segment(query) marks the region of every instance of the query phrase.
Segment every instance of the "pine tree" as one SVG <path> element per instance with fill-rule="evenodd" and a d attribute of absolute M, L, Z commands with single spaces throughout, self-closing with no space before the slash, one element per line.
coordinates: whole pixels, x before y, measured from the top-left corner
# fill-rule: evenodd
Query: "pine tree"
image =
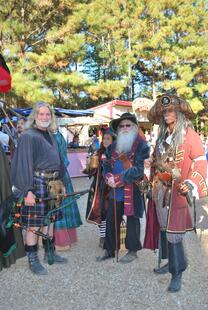
<path fill-rule="evenodd" d="M 84 53 L 84 36 L 76 30 L 77 24 L 73 18 L 72 11 L 79 5 L 80 1 L 54 0 L 33 0 L 26 1 L 22 4 L 14 0 L 8 0 L 5 6 L 1 5 L 0 11 L 1 21 L 1 50 L 4 55 L 11 70 L 13 79 L 13 85 L 12 92 L 8 95 L 15 104 L 21 106 L 25 104 L 31 105 L 35 101 L 45 100 L 51 103 L 61 104 L 70 106 L 76 103 L 76 98 L 79 97 L 79 91 L 83 89 L 83 85 L 88 83 L 86 79 L 77 71 L 76 64 L 81 61 Z"/>
<path fill-rule="evenodd" d="M 180 96 L 189 101 L 195 111 L 202 109 L 207 96 L 207 50 L 207 9 L 205 0 L 161 0 L 157 1 L 145 0 L 34 0 L 23 1 L 9 0 L 0 7 L 0 50 L 4 55 L 12 73 L 13 81 L 12 91 L 6 96 L 12 104 L 21 106 L 29 105 L 38 100 L 45 100 L 53 104 L 72 108 L 81 107 L 86 108 L 112 99 L 119 98 L 131 100 L 138 96 L 143 96 L 155 99 L 156 95 L 165 90 L 174 88 Z"/>

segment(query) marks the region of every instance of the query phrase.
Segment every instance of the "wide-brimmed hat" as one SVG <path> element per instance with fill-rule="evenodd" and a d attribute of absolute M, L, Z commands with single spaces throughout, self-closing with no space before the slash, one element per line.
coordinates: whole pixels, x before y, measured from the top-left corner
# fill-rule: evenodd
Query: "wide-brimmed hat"
<path fill-rule="evenodd" d="M 177 111 L 183 113 L 188 119 L 192 119 L 196 116 L 195 115 L 190 106 L 187 102 L 176 95 L 165 94 L 161 94 L 163 95 L 158 96 L 156 101 L 148 113 L 147 118 L 148 116 L 149 121 L 155 124 L 159 124 L 160 122 L 161 117 L 163 116 L 163 112 L 171 107 L 172 107 Z"/>
<path fill-rule="evenodd" d="M 138 123 L 135 115 L 128 112 L 124 113 L 120 116 L 120 118 L 115 119 L 111 121 L 109 125 L 112 130 L 116 132 L 119 124 L 122 120 L 129 120 L 136 124 L 137 125 Z"/>

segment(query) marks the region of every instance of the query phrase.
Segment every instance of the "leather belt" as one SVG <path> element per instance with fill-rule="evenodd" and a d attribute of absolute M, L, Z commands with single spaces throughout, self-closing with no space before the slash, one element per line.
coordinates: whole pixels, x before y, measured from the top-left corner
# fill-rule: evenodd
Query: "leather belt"
<path fill-rule="evenodd" d="M 59 171 L 49 172 L 51 171 L 35 171 L 34 174 L 34 176 L 47 178 L 51 178 L 55 179 L 59 177 Z"/>

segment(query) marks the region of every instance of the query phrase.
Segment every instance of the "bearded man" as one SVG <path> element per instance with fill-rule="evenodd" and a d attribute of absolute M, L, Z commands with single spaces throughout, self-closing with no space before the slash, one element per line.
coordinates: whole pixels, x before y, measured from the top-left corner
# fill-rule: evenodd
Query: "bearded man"
<path fill-rule="evenodd" d="M 11 163 L 13 191 L 18 197 L 24 198 L 24 204 L 21 208 L 21 221 L 26 227 L 26 240 L 25 249 L 27 253 L 30 268 L 32 272 L 39 275 L 43 275 L 47 274 L 47 270 L 43 267 L 38 258 L 37 235 L 32 232 L 42 228 L 44 233 L 48 233 L 51 238 L 49 244 L 46 239 L 42 241 L 45 251 L 44 261 L 47 261 L 49 256 L 53 253 L 52 261 L 59 263 L 64 263 L 68 260 L 54 253 L 53 224 L 50 225 L 49 232 L 47 232 L 45 221 L 45 217 L 50 209 L 50 205 L 44 198 L 49 196 L 49 181 L 60 179 L 63 177 L 63 165 L 61 161 L 57 145 L 51 133 L 56 129 L 55 116 L 50 105 L 44 102 L 38 102 L 33 109 L 25 125 L 25 132 L 21 134 Z M 40 198 L 40 202 L 36 202 L 36 198 Z"/>
<path fill-rule="evenodd" d="M 140 219 L 143 215 L 144 209 L 144 198 L 135 182 L 136 180 L 138 182 L 144 178 L 144 160 L 149 157 L 149 148 L 145 140 L 138 133 L 138 124 L 135 115 L 128 113 L 123 113 L 120 118 L 111 121 L 110 126 L 117 134 L 117 139 L 112 153 L 111 160 L 104 162 L 104 174 L 106 183 L 111 187 L 109 205 L 107 212 L 106 225 L 106 236 L 104 246 L 105 251 L 103 256 L 97 258 L 98 261 L 103 261 L 110 258 L 115 257 L 115 251 L 120 245 L 120 225 L 123 215 L 127 215 L 127 230 L 125 244 L 128 253 L 119 260 L 123 263 L 128 263 L 137 258 L 137 251 L 142 249 L 140 238 Z M 116 210 L 117 233 L 115 227 L 115 208 Z M 115 244 L 117 240 L 119 244 Z"/>
<path fill-rule="evenodd" d="M 161 231 L 161 240 L 164 244 L 161 249 L 168 249 L 166 254 L 162 252 L 160 256 L 163 258 L 168 257 L 168 263 L 162 267 L 154 269 L 154 273 L 161 274 L 170 272 L 172 276 L 168 289 L 169 292 L 176 292 L 180 290 L 181 284 L 182 273 L 187 267 L 187 262 L 183 246 L 183 237 L 186 231 L 190 231 L 194 229 L 191 216 L 191 205 L 194 209 L 194 198 L 204 197 L 207 195 L 206 178 L 206 173 L 207 165 L 202 143 L 199 136 L 194 130 L 192 124 L 189 119 L 194 118 L 194 114 L 187 102 L 175 95 L 166 93 L 158 97 L 154 105 L 149 112 L 148 117 L 151 122 L 159 125 L 159 133 L 153 155 L 152 169 L 153 187 L 153 191 L 152 195 L 156 208 L 156 212 Z M 167 241 L 168 247 L 164 246 Z M 165 237 L 168 238 L 165 243 Z M 147 232 L 153 229 L 147 230 Z"/>

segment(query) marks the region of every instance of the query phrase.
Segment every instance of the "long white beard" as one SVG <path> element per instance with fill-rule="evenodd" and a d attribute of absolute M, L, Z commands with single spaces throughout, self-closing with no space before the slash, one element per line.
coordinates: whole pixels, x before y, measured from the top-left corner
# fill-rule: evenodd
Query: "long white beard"
<path fill-rule="evenodd" d="M 52 121 L 44 121 L 46 122 L 43 121 L 37 120 L 35 121 L 37 126 L 41 128 L 48 128 L 50 126 L 51 122 Z"/>
<path fill-rule="evenodd" d="M 125 152 L 126 153 L 130 152 L 133 144 L 137 136 L 138 132 L 133 130 L 129 132 L 119 132 L 117 137 L 117 141 L 116 148 L 119 153 Z"/>

